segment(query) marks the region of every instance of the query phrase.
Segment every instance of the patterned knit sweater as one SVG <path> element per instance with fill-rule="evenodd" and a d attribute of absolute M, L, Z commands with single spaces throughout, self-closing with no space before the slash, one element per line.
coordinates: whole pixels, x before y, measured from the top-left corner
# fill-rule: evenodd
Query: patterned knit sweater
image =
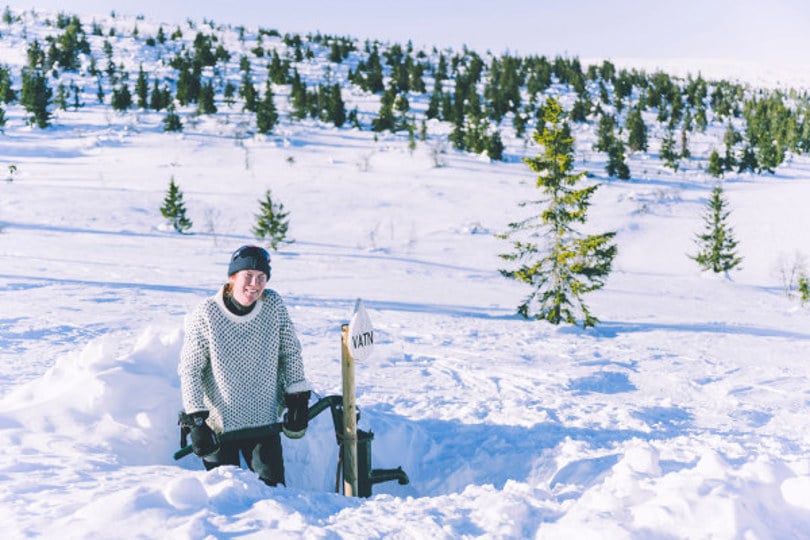
<path fill-rule="evenodd" d="M 279 411 L 284 402 L 284 394 L 310 390 L 305 378 L 300 344 L 288 313 L 279 294 L 267 288 L 250 312 L 241 316 L 231 313 L 223 303 L 224 286 L 217 294 L 205 300 L 186 318 L 184 339 L 178 368 L 183 405 L 186 413 L 209 411 L 208 425 L 219 434 L 266 426 L 278 421 Z"/>

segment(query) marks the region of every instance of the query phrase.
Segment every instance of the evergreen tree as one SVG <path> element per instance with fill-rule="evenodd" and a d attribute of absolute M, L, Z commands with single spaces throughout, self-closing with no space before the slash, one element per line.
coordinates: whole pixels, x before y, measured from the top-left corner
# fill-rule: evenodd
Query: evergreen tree
<path fill-rule="evenodd" d="M 606 171 L 608 176 L 626 180 L 630 178 L 630 171 L 625 159 L 624 143 L 619 136 L 613 138 L 607 151 L 608 157 L 608 161 L 606 167 Z"/>
<path fill-rule="evenodd" d="M 201 79 L 201 65 L 188 59 L 184 59 L 181 63 L 179 70 L 176 93 L 176 99 L 180 105 L 186 105 L 190 103 L 197 103 L 199 98 L 202 86 Z"/>
<path fill-rule="evenodd" d="M 97 87 L 96 96 L 99 104 L 103 104 L 104 102 L 105 95 L 104 90 L 102 84 L 102 79 L 100 75 L 97 79 Z"/>
<path fill-rule="evenodd" d="M 698 254 L 689 256 L 698 263 L 703 270 L 711 270 L 716 273 L 727 272 L 735 268 L 742 262 L 742 258 L 736 253 L 738 243 L 733 237 L 732 228 L 728 225 L 727 220 L 730 213 L 721 183 L 717 182 L 708 201 L 706 211 L 704 215 L 704 233 L 696 235 L 696 243 L 698 247 Z"/>
<path fill-rule="evenodd" d="M 570 114 L 571 121 L 579 123 L 586 122 L 592 108 L 592 104 L 586 91 L 577 99 L 572 107 Z"/>
<path fill-rule="evenodd" d="M 272 83 L 268 78 L 266 85 L 265 94 L 262 100 L 258 103 L 256 112 L 257 130 L 261 133 L 265 134 L 271 132 L 275 126 L 278 120 L 278 114 L 274 103 L 274 99 L 272 87 Z"/>
<path fill-rule="evenodd" d="M 253 112 L 257 112 L 258 102 L 258 95 L 249 73 L 250 72 L 243 73 L 243 75 L 239 92 L 240 97 L 244 99 L 243 110 Z"/>
<path fill-rule="evenodd" d="M 54 101 L 58 108 L 63 111 L 67 110 L 67 90 L 63 83 L 60 82 L 57 87 L 57 95 Z"/>
<path fill-rule="evenodd" d="M 711 175 L 716 178 L 722 176 L 725 170 L 724 166 L 723 161 L 716 149 L 713 149 L 709 157 L 707 172 Z"/>
<path fill-rule="evenodd" d="M 279 85 L 288 83 L 288 74 L 290 65 L 288 61 L 282 61 L 276 50 L 273 50 L 271 60 L 268 66 L 268 76 L 272 82 Z"/>
<path fill-rule="evenodd" d="M 389 130 L 394 131 L 395 129 L 396 122 L 394 114 L 394 104 L 396 100 L 396 91 L 391 85 L 383 94 L 381 98 L 381 106 L 377 117 L 372 120 L 372 129 L 377 132 Z"/>
<path fill-rule="evenodd" d="M 146 109 L 150 106 L 148 101 L 149 95 L 148 82 L 146 74 L 143 69 L 142 63 L 139 68 L 139 73 L 135 88 L 137 98 L 137 106 L 142 109 Z"/>
<path fill-rule="evenodd" d="M 179 132 L 183 131 L 183 125 L 181 120 L 179 116 L 176 112 L 176 108 L 173 102 L 168 105 L 167 110 L 167 114 L 163 121 L 164 128 L 164 132 Z"/>
<path fill-rule="evenodd" d="M 235 102 L 236 87 L 232 82 L 228 81 L 225 85 L 223 92 L 223 100 L 230 108 Z"/>
<path fill-rule="evenodd" d="M 215 91 L 213 81 L 210 80 L 202 86 L 199 98 L 197 110 L 199 114 L 216 114 L 218 110 L 215 103 Z"/>
<path fill-rule="evenodd" d="M 636 107 L 628 114 L 626 122 L 626 128 L 628 132 L 628 140 L 627 144 L 629 149 L 634 152 L 641 151 L 646 152 L 648 146 L 647 129 L 642 117 L 640 108 Z"/>
<path fill-rule="evenodd" d="M 164 203 L 160 210 L 162 215 L 177 232 L 182 234 L 191 228 L 192 223 L 186 216 L 186 211 L 183 199 L 183 194 L 176 184 L 173 175 L 170 180 L 170 184 L 166 195 L 164 199 Z"/>
<path fill-rule="evenodd" d="M 48 109 L 53 93 L 52 89 L 48 85 L 47 78 L 41 70 L 24 68 L 22 72 L 22 88 L 20 101 L 26 111 L 30 113 L 29 123 L 34 124 L 40 128 L 47 128 L 50 124 L 51 113 Z"/>
<path fill-rule="evenodd" d="M 675 143 L 673 130 L 669 129 L 662 140 L 659 155 L 664 162 L 665 166 L 677 172 L 679 165 L 678 161 L 679 159 L 679 155 L 675 150 Z"/>
<path fill-rule="evenodd" d="M 440 109 L 442 98 L 442 91 L 440 82 L 435 84 L 429 102 L 428 107 L 425 114 L 428 119 L 441 119 L 440 113 L 441 113 Z"/>
<path fill-rule="evenodd" d="M 615 138 L 614 131 L 615 120 L 613 116 L 605 113 L 601 115 L 597 130 L 597 139 L 593 147 L 597 151 L 606 153 L 613 143 L 613 139 Z"/>
<path fill-rule="evenodd" d="M 329 104 L 330 113 L 329 114 L 331 120 L 336 127 L 341 127 L 346 121 L 347 115 L 346 117 L 345 103 L 342 97 L 341 87 L 337 82 L 330 87 Z"/>
<path fill-rule="evenodd" d="M 688 147 L 688 141 L 687 130 L 684 126 L 681 131 L 681 142 L 680 157 L 686 159 L 691 158 L 691 153 Z"/>
<path fill-rule="evenodd" d="M 746 144 L 743 148 L 738 162 L 738 172 L 742 173 L 746 171 L 756 172 L 759 168 L 757 157 L 753 148 L 750 144 Z"/>
<path fill-rule="evenodd" d="M 723 161 L 723 166 L 726 171 L 732 171 L 738 165 L 734 152 L 735 145 L 742 141 L 742 136 L 735 131 L 731 123 L 729 122 L 724 134 L 725 154 Z"/>
<path fill-rule="evenodd" d="M 503 160 L 503 155 L 505 148 L 500 135 L 499 131 L 495 130 L 486 140 L 486 152 L 488 157 L 492 160 L 496 160 L 498 161 Z"/>
<path fill-rule="evenodd" d="M 263 201 L 260 200 L 260 211 L 256 216 L 257 221 L 252 231 L 257 239 L 266 241 L 272 250 L 277 250 L 281 243 L 293 243 L 286 238 L 289 225 L 288 217 L 289 213 L 284 211 L 284 205 L 281 203 L 275 203 L 272 199 L 271 191 L 267 190 Z"/>
<path fill-rule="evenodd" d="M 514 253 L 500 255 L 502 259 L 520 265 L 516 270 L 501 270 L 502 275 L 531 285 L 535 289 L 517 309 L 522 316 L 545 320 L 554 324 L 562 322 L 577 324 L 577 315 L 581 316 L 582 327 L 594 326 L 598 321 L 583 302 L 582 296 L 603 286 L 610 272 L 618 248 L 611 242 L 616 232 L 588 235 L 582 235 L 575 230 L 575 224 L 586 224 L 590 199 L 599 185 L 578 188 L 578 184 L 586 177 L 586 172 L 574 173 L 574 144 L 560 104 L 550 96 L 544 107 L 544 130 L 535 132 L 534 139 L 543 149 L 542 154 L 525 160 L 530 169 L 539 174 L 535 185 L 544 192 L 546 199 L 532 204 L 548 204 L 538 215 L 509 225 L 510 232 L 500 236 L 504 239 L 514 235 L 528 236 L 527 242 L 520 239 L 513 241 Z"/>
<path fill-rule="evenodd" d="M 295 70 L 292 79 L 290 97 L 292 108 L 291 114 L 293 118 L 304 119 L 308 115 L 309 107 L 309 95 L 306 84 L 302 80 L 297 70 Z"/>
<path fill-rule="evenodd" d="M 9 67 L 0 65 L 0 102 L 8 104 L 16 99 L 16 93 L 12 87 L 11 73 Z"/>
<path fill-rule="evenodd" d="M 125 111 L 133 105 L 132 96 L 128 86 L 125 82 L 119 87 L 113 89 L 111 103 L 112 108 L 117 111 Z"/>
<path fill-rule="evenodd" d="M 150 108 L 156 111 L 160 111 L 168 107 L 172 100 L 169 88 L 165 87 L 161 90 L 158 85 L 158 81 L 154 80 L 152 91 L 150 95 L 149 108 Z"/>

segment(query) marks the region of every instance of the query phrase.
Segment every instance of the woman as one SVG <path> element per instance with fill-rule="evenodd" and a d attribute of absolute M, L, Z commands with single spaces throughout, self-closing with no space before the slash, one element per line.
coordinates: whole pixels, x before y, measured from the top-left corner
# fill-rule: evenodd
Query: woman
<path fill-rule="evenodd" d="M 303 437 L 307 426 L 307 408 L 310 392 L 305 376 L 300 344 L 286 308 L 277 292 L 265 288 L 271 274 L 269 254 L 258 246 L 242 246 L 232 254 L 228 270 L 229 281 L 213 296 L 204 300 L 186 319 L 185 332 L 178 370 L 185 413 L 181 415 L 181 424 L 190 431 L 194 453 L 202 458 L 207 471 L 221 465 L 239 465 L 240 452 L 248 466 L 268 485 L 285 484 L 282 449 L 278 426 L 278 415 L 284 406 L 288 408 L 283 425 L 284 434 L 292 438 Z"/>

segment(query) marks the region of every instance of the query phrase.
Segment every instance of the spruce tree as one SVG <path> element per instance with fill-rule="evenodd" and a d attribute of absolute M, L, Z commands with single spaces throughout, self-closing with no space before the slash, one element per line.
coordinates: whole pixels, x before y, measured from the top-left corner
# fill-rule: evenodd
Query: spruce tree
<path fill-rule="evenodd" d="M 10 68 L 6 66 L 0 65 L 0 102 L 8 104 L 16 99 L 16 92 L 12 89 L 12 84 Z"/>
<path fill-rule="evenodd" d="M 167 219 L 170 225 L 179 233 L 183 233 L 191 228 L 192 223 L 186 216 L 186 211 L 183 199 L 183 194 L 176 184 L 173 175 L 170 180 L 170 184 L 166 195 L 164 199 L 164 203 L 160 210 L 163 217 Z"/>
<path fill-rule="evenodd" d="M 721 176 L 724 174 L 725 168 L 722 159 L 716 149 L 713 149 L 709 156 L 707 172 L 712 176 L 716 178 Z"/>
<path fill-rule="evenodd" d="M 258 103 L 258 94 L 253 83 L 249 72 L 247 72 L 243 75 L 239 91 L 239 95 L 244 99 L 243 111 L 257 112 Z"/>
<path fill-rule="evenodd" d="M 606 166 L 606 171 L 608 176 L 626 180 L 630 178 L 630 171 L 625 159 L 624 142 L 617 136 L 612 139 L 607 151 L 608 159 Z"/>
<path fill-rule="evenodd" d="M 675 150 L 675 146 L 674 133 L 672 129 L 669 129 L 663 139 L 662 139 L 659 153 L 659 157 L 664 161 L 665 166 L 677 172 L 679 165 L 679 155 Z"/>
<path fill-rule="evenodd" d="M 215 91 L 212 80 L 210 80 L 202 86 L 200 93 L 197 110 L 198 114 L 216 114 L 218 110 L 215 103 Z"/>
<path fill-rule="evenodd" d="M 703 270 L 711 270 L 716 273 L 725 272 L 735 268 L 742 262 L 742 258 L 736 253 L 738 242 L 734 239 L 732 229 L 727 222 L 730 213 L 721 183 L 717 182 L 708 201 L 703 219 L 704 223 L 704 230 L 702 234 L 697 234 L 695 239 L 698 246 L 698 254 L 688 256 L 698 263 Z"/>
<path fill-rule="evenodd" d="M 149 90 L 147 77 L 142 64 L 139 66 L 139 73 L 135 88 L 137 98 L 137 106 L 142 109 L 148 109 L 148 104 Z"/>
<path fill-rule="evenodd" d="M 396 90 L 392 87 L 388 87 L 381 97 L 381 106 L 377 117 L 372 120 L 372 129 L 377 132 L 389 130 L 395 131 L 396 121 L 394 114 L 394 105 L 397 97 Z"/>
<path fill-rule="evenodd" d="M 258 104 L 256 113 L 257 129 L 260 133 L 266 134 L 272 131 L 278 120 L 278 114 L 275 106 L 271 80 L 268 79 L 266 83 L 265 95 Z"/>
<path fill-rule="evenodd" d="M 724 169 L 727 171 L 732 171 L 738 165 L 737 160 L 734 154 L 734 146 L 742 141 L 742 137 L 739 133 L 735 131 L 731 123 L 729 122 L 724 134 L 725 154 L 723 161 Z"/>
<path fill-rule="evenodd" d="M 111 103 L 112 108 L 117 111 L 125 111 L 133 105 L 132 95 L 127 84 L 125 83 L 118 87 L 113 89 Z"/>
<path fill-rule="evenodd" d="M 512 242 L 515 252 L 500 255 L 506 261 L 520 265 L 515 269 L 501 270 L 502 276 L 532 285 L 533 290 L 518 307 L 518 312 L 525 317 L 545 320 L 553 324 L 566 323 L 577 324 L 578 315 L 583 328 L 593 326 L 598 322 L 581 299 L 584 294 L 600 289 L 609 275 L 618 248 L 611 242 L 616 232 L 586 235 L 577 232 L 575 225 L 585 225 L 591 197 L 598 187 L 597 183 L 583 188 L 577 187 L 586 176 L 586 171 L 574 173 L 574 143 L 561 104 L 549 96 L 544 107 L 544 129 L 534 133 L 534 140 L 543 150 L 537 157 L 524 159 L 530 169 L 539 174 L 535 186 L 543 192 L 546 199 L 523 204 L 547 205 L 536 215 L 509 225 L 510 231 L 499 237 L 506 239 L 517 236 Z"/>
<path fill-rule="evenodd" d="M 612 142 L 615 136 L 614 131 L 615 120 L 613 116 L 605 113 L 601 115 L 597 130 L 597 140 L 593 147 L 597 151 L 606 153 L 613 143 Z"/>
<path fill-rule="evenodd" d="M 167 108 L 167 114 L 163 121 L 163 130 L 166 132 L 179 132 L 183 131 L 183 125 L 181 120 L 179 116 L 176 112 L 175 104 L 172 101 Z"/>
<path fill-rule="evenodd" d="M 46 75 L 40 70 L 34 69 L 23 68 L 22 75 L 22 86 L 20 102 L 24 107 L 26 111 L 30 113 L 29 123 L 35 125 L 40 128 L 47 128 L 50 124 L 51 113 L 48 109 L 53 93 L 48 84 Z"/>
<path fill-rule="evenodd" d="M 345 107 L 345 103 L 342 97 L 341 88 L 339 83 L 335 83 L 330 87 L 329 102 L 329 107 L 330 111 L 329 115 L 332 122 L 336 127 L 341 127 L 346 121 L 347 117 Z"/>
<path fill-rule="evenodd" d="M 273 250 L 277 250 L 280 243 L 292 243 L 292 241 L 286 239 L 289 223 L 288 217 L 289 213 L 284 211 L 284 204 L 273 202 L 271 191 L 267 190 L 265 194 L 265 199 L 260 202 L 260 211 L 256 216 L 257 221 L 252 231 L 257 239 L 267 241 L 269 246 Z"/>
<path fill-rule="evenodd" d="M 647 129 L 642 117 L 640 108 L 636 107 L 628 115 L 626 122 L 626 128 L 628 132 L 628 140 L 627 144 L 629 149 L 634 152 L 641 151 L 646 151 L 648 146 L 647 133 Z"/>

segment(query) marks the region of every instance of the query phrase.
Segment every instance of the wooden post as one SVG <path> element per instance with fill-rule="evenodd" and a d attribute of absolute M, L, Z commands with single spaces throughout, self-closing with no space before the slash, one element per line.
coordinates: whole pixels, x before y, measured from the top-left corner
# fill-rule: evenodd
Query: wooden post
<path fill-rule="evenodd" d="M 355 390 L 355 377 L 354 360 L 349 350 L 349 324 L 343 324 L 341 328 L 342 340 L 342 360 L 343 404 L 343 422 L 344 426 L 343 441 L 343 462 L 344 496 L 358 496 L 357 445 L 357 432 Z"/>

